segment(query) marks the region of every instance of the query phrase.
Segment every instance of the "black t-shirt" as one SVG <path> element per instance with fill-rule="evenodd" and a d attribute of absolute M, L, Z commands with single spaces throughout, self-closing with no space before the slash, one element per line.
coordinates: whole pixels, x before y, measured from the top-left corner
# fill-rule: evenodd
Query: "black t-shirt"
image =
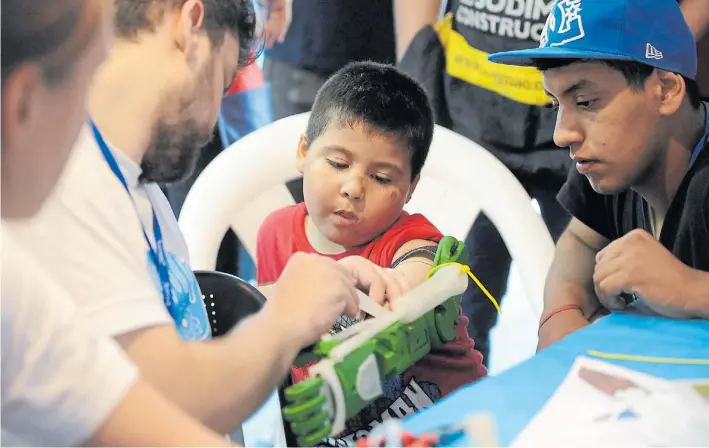
<path fill-rule="evenodd" d="M 709 142 L 705 142 L 705 147 L 683 179 L 669 208 L 662 227 L 659 241 L 681 261 L 694 269 L 709 271 Z M 651 225 L 646 201 L 637 193 L 631 190 L 617 195 L 602 195 L 595 192 L 586 178 L 572 167 L 566 182 L 557 196 L 559 203 L 576 218 L 603 236 L 611 240 L 617 239 L 637 228 L 641 228 L 651 232 Z"/>

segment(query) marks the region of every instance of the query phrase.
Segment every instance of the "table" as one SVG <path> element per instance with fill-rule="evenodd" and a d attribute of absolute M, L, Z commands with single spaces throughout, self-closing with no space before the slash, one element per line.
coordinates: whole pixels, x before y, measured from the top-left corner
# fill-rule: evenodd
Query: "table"
<path fill-rule="evenodd" d="M 620 313 L 614 313 L 575 333 L 574 333 L 525 362 L 493 377 L 489 377 L 459 390 L 427 409 L 404 420 L 404 428 L 418 433 L 457 423 L 470 413 L 488 411 L 495 415 L 499 444 L 507 447 L 549 399 L 566 376 L 576 357 L 590 350 L 612 353 L 676 358 L 709 359 L 709 321 L 682 321 Z M 243 425 L 246 446 L 283 446 L 283 439 L 278 396 L 274 393 L 267 403 Z M 610 361 L 622 366 L 667 379 L 709 379 L 709 365 L 686 365 L 662 364 L 628 361 Z M 462 437 L 454 441 L 455 446 L 470 446 L 471 442 Z"/>
<path fill-rule="evenodd" d="M 646 356 L 701 359 L 709 360 L 709 321 L 681 321 L 620 313 L 615 313 L 581 330 L 570 335 L 556 344 L 545 349 L 529 360 L 497 376 L 487 378 L 457 391 L 429 408 L 404 420 L 404 427 L 417 433 L 460 422 L 468 414 L 483 411 L 491 412 L 495 416 L 499 443 L 503 446 L 508 446 L 530 421 L 552 395 L 564 379 L 577 355 L 586 355 L 588 350 Z M 685 365 L 652 363 L 632 361 L 609 361 L 616 364 L 642 372 L 671 380 L 709 378 L 709 365 Z M 453 442 L 455 446 L 470 446 L 471 442 L 463 436 Z"/>

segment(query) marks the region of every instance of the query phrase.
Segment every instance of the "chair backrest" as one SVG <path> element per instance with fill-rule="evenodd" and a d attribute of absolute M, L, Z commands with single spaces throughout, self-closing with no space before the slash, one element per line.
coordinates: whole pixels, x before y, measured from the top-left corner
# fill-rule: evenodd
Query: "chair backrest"
<path fill-rule="evenodd" d="M 223 272 L 198 270 L 195 273 L 209 317 L 210 325 L 213 337 L 218 337 L 227 333 L 239 322 L 250 315 L 259 311 L 265 302 L 265 297 L 254 287 L 247 282 L 235 276 Z"/>
<path fill-rule="evenodd" d="M 516 263 L 532 313 L 537 318 L 541 315 L 544 280 L 553 257 L 554 244 L 543 221 L 531 205 L 530 197 L 511 172 L 495 157 L 475 142 L 442 127 L 436 126 L 432 146 L 418 186 L 406 210 L 422 213 L 445 234 L 464 239 L 479 211 L 483 210 L 496 226 Z M 189 249 L 193 269 L 214 269 L 219 246 L 227 229 L 231 227 L 254 259 L 257 232 L 264 219 L 274 210 L 294 203 L 292 197 L 284 183 L 300 176 L 294 164 L 298 138 L 306 128 L 309 112 L 282 119 L 248 134 L 218 155 L 204 170 L 192 187 L 183 206 L 179 221 Z"/>

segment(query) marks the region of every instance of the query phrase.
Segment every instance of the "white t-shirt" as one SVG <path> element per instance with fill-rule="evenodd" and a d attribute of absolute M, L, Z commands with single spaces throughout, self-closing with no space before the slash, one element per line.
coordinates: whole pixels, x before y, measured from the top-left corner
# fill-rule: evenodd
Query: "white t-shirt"
<path fill-rule="evenodd" d="M 77 446 L 87 440 L 105 421 L 135 382 L 138 372 L 112 339 L 91 334 L 84 324 L 82 315 L 77 312 L 73 302 L 28 253 L 3 232 L 2 245 L 2 284 L 1 288 L 2 344 L 1 409 L 3 446 Z"/>
<path fill-rule="evenodd" d="M 131 190 L 132 199 L 104 159 L 90 129 L 87 125 L 81 132 L 72 155 L 53 196 L 49 199 L 40 213 L 30 222 L 12 226 L 11 230 L 26 248 L 32 252 L 48 271 L 52 272 L 77 303 L 92 327 L 105 334 L 115 336 L 150 326 L 172 324 L 172 319 L 164 303 L 158 275 L 142 230 L 143 224 L 154 248 L 153 208 L 160 224 L 167 256 L 173 295 L 172 300 L 182 312 L 175 323 L 180 336 L 186 340 L 208 339 L 211 334 L 208 319 L 197 282 L 189 266 L 187 247 L 169 203 L 157 184 L 139 184 L 140 168 L 117 151 L 112 151 Z"/>

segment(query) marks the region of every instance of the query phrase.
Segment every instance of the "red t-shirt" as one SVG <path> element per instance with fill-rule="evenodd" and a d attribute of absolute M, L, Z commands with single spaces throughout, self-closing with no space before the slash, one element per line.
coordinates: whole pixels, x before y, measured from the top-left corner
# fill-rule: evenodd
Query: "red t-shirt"
<path fill-rule="evenodd" d="M 432 351 L 401 375 L 384 384 L 384 395 L 347 422 L 345 432 L 336 439 L 327 439 L 324 445 L 341 446 L 345 442 L 349 445 L 368 434 L 370 430 L 384 419 L 404 417 L 430 405 L 461 386 L 469 384 L 486 375 L 487 371 L 482 362 L 482 356 L 474 347 L 474 343 L 467 333 L 468 318 L 461 314 L 456 329 L 456 339 L 439 350 Z M 307 214 L 305 203 L 279 209 L 267 217 L 259 231 L 257 241 L 257 278 L 259 284 L 269 284 L 277 280 L 291 255 L 297 252 L 317 253 L 309 242 L 305 233 L 305 218 Z M 362 256 L 382 267 L 390 267 L 395 253 L 405 243 L 419 238 L 437 243 L 443 236 L 423 215 L 403 212 L 400 218 L 382 235 L 366 245 L 335 255 L 324 255 L 336 259 L 354 255 Z M 293 377 L 296 382 L 307 376 L 307 369 L 293 369 Z M 338 331 L 352 324 L 351 320 L 343 318 L 336 325 Z"/>

